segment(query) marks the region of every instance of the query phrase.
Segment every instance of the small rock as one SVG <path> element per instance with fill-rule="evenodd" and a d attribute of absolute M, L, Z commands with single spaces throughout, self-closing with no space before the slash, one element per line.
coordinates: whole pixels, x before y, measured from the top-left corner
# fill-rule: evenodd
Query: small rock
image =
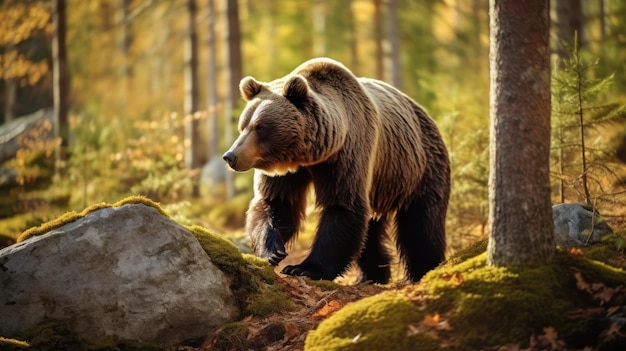
<path fill-rule="evenodd" d="M 613 231 L 597 211 L 594 215 L 591 210 L 586 208 L 579 204 L 573 203 L 568 204 L 559 204 L 552 207 L 555 233 L 555 240 L 557 245 L 564 249 L 583 246 L 587 244 L 599 242 L 602 236 Z M 592 225 L 593 218 L 593 233 L 591 233 Z"/>

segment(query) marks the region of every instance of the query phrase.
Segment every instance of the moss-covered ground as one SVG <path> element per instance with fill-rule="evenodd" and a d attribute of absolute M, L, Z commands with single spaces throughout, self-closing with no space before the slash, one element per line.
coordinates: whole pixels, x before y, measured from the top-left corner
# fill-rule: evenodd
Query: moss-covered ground
<path fill-rule="evenodd" d="M 448 263 L 426 275 L 420 283 L 355 302 L 340 310 L 308 334 L 305 350 L 378 350 L 381 340 L 385 340 L 385 350 L 545 350 L 626 350 L 626 310 L 622 307 L 626 299 L 626 274 L 622 269 L 588 258 L 583 250 L 558 253 L 550 265 L 532 268 L 502 268 L 487 266 L 484 243 L 479 243 L 452 258 Z M 612 260 L 623 254 L 606 245 L 590 247 L 590 255 L 603 251 L 603 256 Z"/>
<path fill-rule="evenodd" d="M 558 252 L 551 264 L 533 268 L 502 268 L 487 266 L 485 253 L 487 242 L 483 240 L 453 255 L 444 265 L 428 273 L 419 284 L 382 286 L 370 285 L 341 286 L 331 282 L 314 282 L 302 278 L 278 277 L 270 265 L 254 256 L 242 253 L 228 240 L 201 227 L 192 225 L 186 227 L 198 240 L 213 262 L 231 277 L 231 287 L 240 305 L 242 319 L 207 334 L 206 338 L 193 343 L 171 347 L 170 351 L 229 350 L 458 350 L 626 350 L 626 274 L 623 269 L 626 261 L 623 249 L 610 242 L 565 252 Z M 100 350 L 152 350 L 160 347 L 117 340 L 86 340 L 73 335 L 56 322 L 46 322 L 13 339 L 0 338 L 0 350 L 51 350 L 55 349 Z M 122 206 L 127 203 L 140 203 L 157 208 L 161 213 L 166 214 L 159 205 L 143 197 L 133 197 L 114 204 L 100 204 L 92 206 L 79 213 L 72 212 L 24 233 L 19 240 L 44 233 L 101 208 Z"/>

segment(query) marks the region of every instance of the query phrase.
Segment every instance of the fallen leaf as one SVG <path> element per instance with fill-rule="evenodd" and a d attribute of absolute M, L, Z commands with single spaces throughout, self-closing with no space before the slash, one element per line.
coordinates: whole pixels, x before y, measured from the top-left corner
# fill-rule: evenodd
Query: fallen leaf
<path fill-rule="evenodd" d="M 592 294 L 593 292 L 590 285 L 585 281 L 580 272 L 575 272 L 574 275 L 576 279 L 576 284 L 578 289 L 589 293 Z"/>
<path fill-rule="evenodd" d="M 575 258 L 583 258 L 584 256 L 584 255 L 583 251 L 579 248 L 571 248 L 569 252 L 570 255 Z"/>
<path fill-rule="evenodd" d="M 601 305 L 608 302 L 612 299 L 616 292 L 616 289 L 610 288 L 606 286 L 602 285 L 602 288 L 597 290 L 597 292 L 593 294 L 593 297 L 601 301 Z"/>
<path fill-rule="evenodd" d="M 454 272 L 452 276 L 451 281 L 454 287 L 458 287 L 462 285 L 464 281 L 463 275 L 459 272 Z"/>
<path fill-rule="evenodd" d="M 423 326 L 431 328 L 436 328 L 439 323 L 440 323 L 441 319 L 439 313 L 433 313 L 435 314 L 430 314 L 425 316 L 423 321 L 421 323 Z"/>
<path fill-rule="evenodd" d="M 317 312 L 312 315 L 313 318 L 318 319 L 324 318 L 335 312 L 341 308 L 341 304 L 337 301 L 335 300 L 331 300 L 323 305 Z"/>
<path fill-rule="evenodd" d="M 625 337 L 626 335 L 620 332 L 621 328 L 621 325 L 617 323 L 612 323 L 609 328 L 603 333 L 606 337 L 607 340 L 612 340 L 616 338 L 617 337 Z"/>
<path fill-rule="evenodd" d="M 612 306 L 607 309 L 607 317 L 612 315 L 622 308 L 622 306 Z"/>
<path fill-rule="evenodd" d="M 443 274 L 440 278 L 444 280 L 452 283 L 453 287 L 459 287 L 465 281 L 461 272 L 456 271 L 451 274 Z"/>
<path fill-rule="evenodd" d="M 300 334 L 300 330 L 297 325 L 297 324 L 292 322 L 288 322 L 284 324 L 285 328 L 285 336 L 289 339 L 290 339 Z"/>
<path fill-rule="evenodd" d="M 543 328 L 544 334 L 539 339 L 548 343 L 550 347 L 550 350 L 557 350 L 561 347 L 565 345 L 564 341 L 560 340 L 558 340 L 558 333 L 554 327 L 550 326 L 549 327 L 545 327 Z"/>

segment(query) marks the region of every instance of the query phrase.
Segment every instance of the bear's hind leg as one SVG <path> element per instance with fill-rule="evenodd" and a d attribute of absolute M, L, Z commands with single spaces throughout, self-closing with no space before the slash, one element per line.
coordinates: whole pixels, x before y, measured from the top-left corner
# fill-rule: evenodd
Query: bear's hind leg
<path fill-rule="evenodd" d="M 445 226 L 446 204 L 432 199 L 429 201 L 427 194 L 413 199 L 407 208 L 398 211 L 396 216 L 397 234 L 397 245 L 400 255 L 406 266 L 407 278 L 413 281 L 418 281 L 425 274 L 439 265 L 445 258 Z"/>
<path fill-rule="evenodd" d="M 372 219 L 369 221 L 367 235 L 363 250 L 358 260 L 358 265 L 361 271 L 360 282 L 370 281 L 376 283 L 385 284 L 389 282 L 390 276 L 390 256 L 384 245 L 384 239 L 386 238 L 387 222 L 386 217 L 378 219 Z"/>

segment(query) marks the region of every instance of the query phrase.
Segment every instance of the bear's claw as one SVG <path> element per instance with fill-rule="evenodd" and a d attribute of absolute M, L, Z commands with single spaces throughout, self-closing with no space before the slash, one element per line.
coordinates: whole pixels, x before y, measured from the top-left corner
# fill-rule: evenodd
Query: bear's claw
<path fill-rule="evenodd" d="M 286 266 L 282 271 L 281 273 L 284 274 L 294 276 L 305 276 L 311 279 L 316 280 L 321 280 L 326 279 L 320 273 L 312 271 L 307 269 L 301 265 L 289 265 L 291 266 Z"/>
<path fill-rule="evenodd" d="M 287 255 L 285 247 L 281 236 L 278 230 L 271 226 L 268 232 L 265 243 L 265 247 L 268 253 L 269 253 L 268 258 L 269 263 L 275 266 L 279 264 Z"/>
<path fill-rule="evenodd" d="M 269 263 L 274 266 L 277 266 L 287 255 L 287 253 L 283 251 L 277 251 L 268 258 Z"/>

